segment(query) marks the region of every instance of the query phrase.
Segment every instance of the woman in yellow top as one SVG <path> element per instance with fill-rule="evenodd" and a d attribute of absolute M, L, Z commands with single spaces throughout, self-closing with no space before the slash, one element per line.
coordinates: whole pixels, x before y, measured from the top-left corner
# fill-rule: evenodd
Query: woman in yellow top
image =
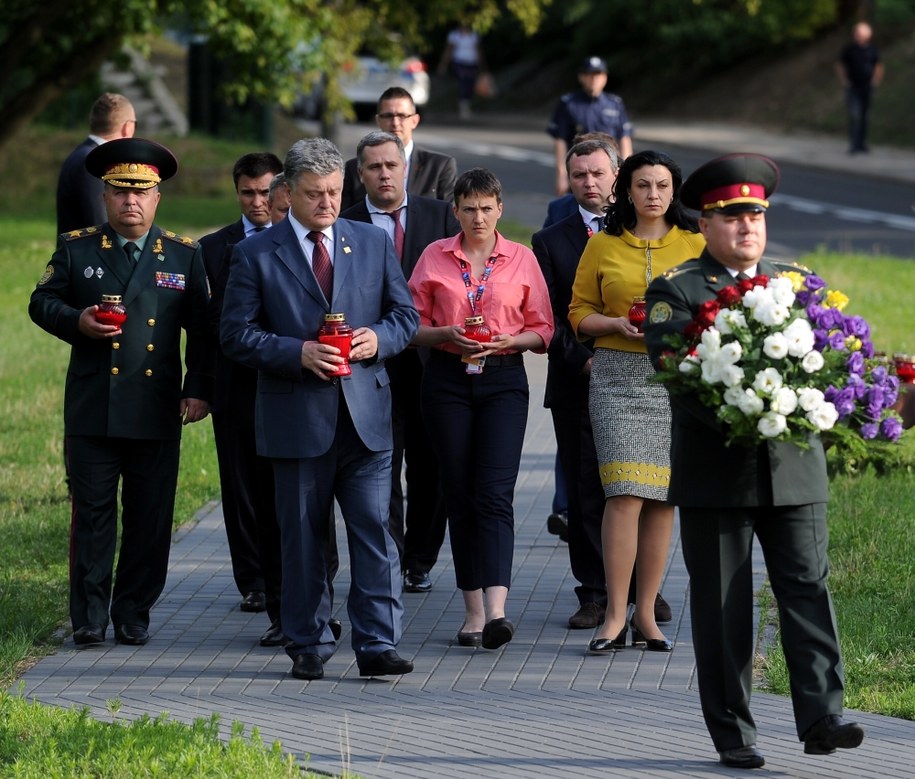
<path fill-rule="evenodd" d="M 635 301 L 642 298 L 653 277 L 686 260 L 700 255 L 706 242 L 678 200 L 683 175 L 675 162 L 666 154 L 648 150 L 628 157 L 620 168 L 604 230 L 591 238 L 580 261 L 573 287 L 569 321 L 579 338 L 595 338 L 595 352 L 592 362 L 589 409 L 606 502 L 602 523 L 602 545 L 608 594 L 605 622 L 589 645 L 589 652 L 603 654 L 625 646 L 628 629 L 632 627 L 632 645 L 655 651 L 670 651 L 673 644 L 663 636 L 654 618 L 654 605 L 666 562 L 673 522 L 673 508 L 665 504 L 669 480 L 670 410 L 666 388 L 648 381 L 653 372 L 640 328 L 630 322 L 629 312 Z M 635 565 L 637 591 L 631 623 L 628 619 L 629 585 Z"/>

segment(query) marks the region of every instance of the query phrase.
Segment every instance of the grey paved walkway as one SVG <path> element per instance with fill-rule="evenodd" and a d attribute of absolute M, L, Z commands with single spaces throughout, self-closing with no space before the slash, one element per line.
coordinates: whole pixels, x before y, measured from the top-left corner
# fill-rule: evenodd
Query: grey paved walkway
<path fill-rule="evenodd" d="M 152 639 L 145 648 L 106 645 L 78 651 L 69 641 L 25 674 L 25 695 L 50 704 L 87 706 L 96 718 L 110 720 L 105 702 L 118 698 L 121 718 L 166 712 L 184 722 L 219 712 L 226 727 L 237 720 L 282 743 L 315 770 L 340 774 L 349 771 L 364 777 L 704 777 L 747 774 L 719 768 L 702 720 L 693 675 L 693 649 L 687 616 L 687 580 L 676 537 L 663 587 L 676 615 L 666 634 L 677 642 L 670 656 L 627 649 L 610 658 L 584 656 L 590 631 L 567 631 L 565 622 L 576 606 L 566 547 L 544 530 L 552 493 L 553 441 L 549 415 L 540 407 L 546 358 L 526 357 L 532 386 L 532 407 L 516 501 L 517 534 L 514 583 L 507 608 L 518 628 L 514 641 L 496 652 L 461 648 L 451 643 L 463 615 L 460 599 L 455 595 L 449 550 L 444 548 L 431 594 L 406 596 L 406 623 L 400 653 L 415 660 L 416 672 L 394 681 L 360 679 L 351 653 L 344 603 L 336 605 L 345 630 L 339 653 L 327 663 L 323 681 L 304 683 L 289 677 L 290 662 L 283 652 L 258 647 L 257 638 L 266 626 L 266 617 L 238 612 L 219 505 L 206 506 L 196 523 L 176 536 L 167 588 L 152 617 Z M 770 777 L 865 777 L 912 776 L 915 770 L 915 723 L 861 714 L 869 736 L 860 749 L 829 757 L 805 757 L 795 735 L 789 700 L 759 693 L 753 702 Z M 340 600 L 349 586 L 346 556 L 337 582 Z"/>

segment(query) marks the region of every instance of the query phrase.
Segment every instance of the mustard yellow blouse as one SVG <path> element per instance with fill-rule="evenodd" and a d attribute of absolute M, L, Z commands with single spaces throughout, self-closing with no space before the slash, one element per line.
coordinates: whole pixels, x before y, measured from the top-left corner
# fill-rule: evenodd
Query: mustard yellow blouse
<path fill-rule="evenodd" d="M 675 226 L 662 238 L 649 241 L 638 238 L 626 229 L 620 236 L 612 236 L 602 232 L 594 235 L 588 242 L 577 269 L 569 311 L 569 320 L 575 333 L 582 339 L 578 329 L 582 319 L 595 313 L 611 317 L 626 316 L 635 297 L 644 296 L 648 282 L 679 263 L 699 256 L 705 247 L 705 240 L 702 235 L 681 230 Z M 627 339 L 622 334 L 614 333 L 595 338 L 595 346 L 629 352 L 646 352 L 644 341 Z"/>

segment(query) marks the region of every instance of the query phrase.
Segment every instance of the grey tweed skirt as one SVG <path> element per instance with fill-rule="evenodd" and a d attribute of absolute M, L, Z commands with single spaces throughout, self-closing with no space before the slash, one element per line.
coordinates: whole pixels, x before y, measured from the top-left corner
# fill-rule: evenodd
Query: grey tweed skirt
<path fill-rule="evenodd" d="M 590 383 L 589 408 L 595 445 L 605 497 L 627 495 L 662 501 L 666 500 L 670 477 L 670 407 L 667 390 L 661 385 L 647 381 L 654 371 L 646 354 L 599 348 L 594 354 Z"/>

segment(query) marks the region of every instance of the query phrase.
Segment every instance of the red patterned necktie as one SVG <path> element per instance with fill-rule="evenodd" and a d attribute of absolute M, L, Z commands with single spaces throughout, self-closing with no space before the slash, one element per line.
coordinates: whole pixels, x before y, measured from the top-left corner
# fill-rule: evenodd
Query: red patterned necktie
<path fill-rule="evenodd" d="M 333 269 L 328 252 L 323 243 L 324 233 L 313 231 L 308 233 L 308 238 L 315 243 L 312 261 L 312 269 L 327 301 L 331 301 L 333 285 Z"/>
<path fill-rule="evenodd" d="M 393 238 L 395 250 L 398 257 L 402 262 L 403 257 L 404 239 L 404 230 L 401 221 L 400 214 L 404 207 L 400 207 L 391 212 L 387 212 L 387 215 L 393 219 L 394 227 Z"/>

